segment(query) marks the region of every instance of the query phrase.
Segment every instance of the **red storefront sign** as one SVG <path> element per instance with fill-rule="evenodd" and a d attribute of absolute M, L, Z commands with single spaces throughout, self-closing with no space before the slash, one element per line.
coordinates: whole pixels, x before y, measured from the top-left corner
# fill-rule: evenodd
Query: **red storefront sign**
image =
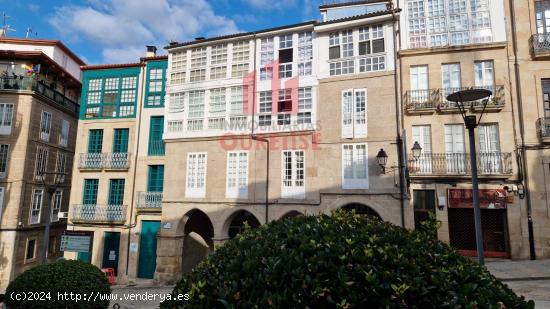
<path fill-rule="evenodd" d="M 503 189 L 480 189 L 480 208 L 485 209 L 507 209 L 506 198 L 506 191 Z M 448 208 L 473 208 L 473 189 L 448 189 Z"/>

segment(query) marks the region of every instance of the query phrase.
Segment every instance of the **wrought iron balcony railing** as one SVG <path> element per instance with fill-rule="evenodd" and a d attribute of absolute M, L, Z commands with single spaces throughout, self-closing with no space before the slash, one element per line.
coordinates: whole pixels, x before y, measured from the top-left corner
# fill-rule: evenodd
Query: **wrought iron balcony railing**
<path fill-rule="evenodd" d="M 469 153 L 424 153 L 416 160 L 410 159 L 408 165 L 410 175 L 471 175 L 471 167 Z M 512 173 L 512 153 L 492 152 L 477 153 L 478 174 L 483 175 L 508 175 Z M 408 158 L 413 158 L 411 153 Z"/>
<path fill-rule="evenodd" d="M 79 168 L 82 169 L 129 169 L 129 163 L 130 153 L 81 153 L 79 160 Z"/>
<path fill-rule="evenodd" d="M 537 121 L 536 126 L 537 124 L 537 131 L 540 137 L 543 138 L 550 138 L 550 118 L 539 118 Z"/>
<path fill-rule="evenodd" d="M 536 34 L 532 35 L 529 41 L 531 52 L 534 57 L 543 56 L 549 56 L 550 54 L 550 33 L 545 33 L 541 34 Z"/>
<path fill-rule="evenodd" d="M 59 92 L 51 87 L 45 84 L 44 82 L 33 77 L 14 77 L 12 76 L 8 77 L 0 77 L 0 90 L 13 90 L 17 91 L 24 90 L 33 91 L 43 95 L 57 104 L 73 112 L 78 113 L 79 109 L 79 105 L 74 101 L 68 98 L 63 94 Z"/>
<path fill-rule="evenodd" d="M 155 141 L 151 141 L 149 142 L 148 153 L 149 156 L 164 156 L 165 154 L 165 145 L 163 140 L 157 140 Z"/>
<path fill-rule="evenodd" d="M 412 90 L 406 91 L 404 100 L 406 110 L 411 113 L 418 112 L 432 112 L 436 110 L 442 112 L 456 109 L 458 111 L 456 103 L 454 102 L 447 101 L 446 98 L 449 94 L 462 90 L 477 88 L 489 89 L 494 94 L 487 99 L 473 102 L 467 102 L 466 106 L 475 110 L 482 109 L 486 100 L 487 109 L 503 108 L 505 102 L 504 91 L 504 86 L 500 85 L 496 86 L 486 86 L 464 87 L 443 88 L 420 90 Z"/>
<path fill-rule="evenodd" d="M 124 224 L 126 220 L 126 215 L 127 205 L 107 205 L 87 204 L 84 205 L 73 205 L 72 210 L 71 221 L 75 223 L 107 224 Z"/>
<path fill-rule="evenodd" d="M 137 209 L 143 211 L 156 211 L 160 212 L 162 207 L 163 192 L 154 192 L 148 191 L 150 192 L 138 192 L 138 198 Z"/>

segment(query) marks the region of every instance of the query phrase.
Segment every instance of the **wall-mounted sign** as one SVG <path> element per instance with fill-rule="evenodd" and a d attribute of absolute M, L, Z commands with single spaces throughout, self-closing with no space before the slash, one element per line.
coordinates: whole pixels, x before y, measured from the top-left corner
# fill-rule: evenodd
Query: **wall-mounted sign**
<path fill-rule="evenodd" d="M 507 209 L 506 198 L 506 191 L 502 189 L 480 189 L 480 208 L 485 209 Z M 448 189 L 448 208 L 473 208 L 473 189 Z"/>
<path fill-rule="evenodd" d="M 83 252 L 85 253 L 90 252 L 91 243 L 93 234 L 92 232 L 82 231 L 65 231 L 61 238 L 60 247 L 60 251 L 79 252 Z"/>

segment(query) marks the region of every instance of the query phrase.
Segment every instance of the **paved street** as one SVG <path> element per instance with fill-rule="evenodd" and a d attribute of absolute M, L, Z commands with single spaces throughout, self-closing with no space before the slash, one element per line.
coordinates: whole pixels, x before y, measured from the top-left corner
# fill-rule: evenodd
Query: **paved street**
<path fill-rule="evenodd" d="M 160 295 L 165 295 L 171 293 L 173 289 L 173 286 L 165 287 L 155 287 L 148 285 L 144 286 L 113 286 L 113 295 L 114 293 L 119 300 L 110 302 L 110 308 L 115 308 L 114 305 L 119 304 L 121 309 L 138 309 L 145 308 L 149 309 L 158 308 L 160 303 L 159 299 Z M 135 300 L 127 299 L 131 297 L 135 297 Z M 146 296 L 150 298 L 149 300 L 145 300 Z M 157 299 L 152 299 L 154 296 Z"/>

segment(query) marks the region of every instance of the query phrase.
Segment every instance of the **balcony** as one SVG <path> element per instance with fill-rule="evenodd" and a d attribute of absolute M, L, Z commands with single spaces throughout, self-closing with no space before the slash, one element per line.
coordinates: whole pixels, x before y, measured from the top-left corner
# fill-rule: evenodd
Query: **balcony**
<path fill-rule="evenodd" d="M 148 153 L 149 156 L 164 156 L 165 154 L 165 145 L 163 140 L 154 140 L 156 141 L 151 141 L 149 142 Z"/>
<path fill-rule="evenodd" d="M 529 40 L 530 49 L 532 58 L 535 59 L 550 58 L 550 33 L 545 33 L 541 34 L 533 34 Z"/>
<path fill-rule="evenodd" d="M 543 143 L 550 143 L 550 118 L 539 118 L 536 123 L 538 135 Z"/>
<path fill-rule="evenodd" d="M 455 102 L 446 101 L 446 96 L 457 91 L 475 88 L 481 88 L 489 90 L 493 92 L 492 96 L 485 100 L 470 102 L 465 103 L 465 108 L 473 112 L 481 112 L 484 108 L 485 101 L 486 101 L 485 112 L 495 112 L 499 111 L 503 108 L 505 103 L 504 86 L 499 85 L 497 86 L 485 86 L 429 89 L 423 90 L 412 90 L 406 91 L 404 100 L 406 112 L 409 114 L 431 114 L 435 112 L 444 113 L 458 113 L 460 112 Z"/>
<path fill-rule="evenodd" d="M 74 223 L 97 224 L 108 224 L 115 225 L 124 224 L 126 220 L 126 213 L 127 205 L 92 205 L 88 204 L 86 205 L 73 205 L 72 210 L 71 221 Z"/>
<path fill-rule="evenodd" d="M 163 192 L 138 192 L 138 198 L 137 207 L 138 211 L 143 212 L 161 212 L 162 206 Z"/>
<path fill-rule="evenodd" d="M 130 153 L 81 153 L 79 160 L 79 169 L 84 170 L 125 170 L 129 169 L 129 163 Z"/>
<path fill-rule="evenodd" d="M 469 153 L 423 153 L 418 160 L 410 159 L 408 166 L 410 177 L 425 178 L 435 177 L 450 178 L 458 178 L 471 175 L 471 167 Z M 512 173 L 512 153 L 492 152 L 488 153 L 477 153 L 478 174 L 483 177 L 490 178 L 508 178 Z M 413 158 L 412 154 L 409 154 L 409 158 Z"/>
<path fill-rule="evenodd" d="M 53 88 L 45 84 L 44 82 L 33 77 L 0 77 L 0 91 L 32 91 L 40 94 L 51 100 L 56 104 L 73 112 L 78 114 L 79 110 L 79 105 L 75 102 Z"/>

